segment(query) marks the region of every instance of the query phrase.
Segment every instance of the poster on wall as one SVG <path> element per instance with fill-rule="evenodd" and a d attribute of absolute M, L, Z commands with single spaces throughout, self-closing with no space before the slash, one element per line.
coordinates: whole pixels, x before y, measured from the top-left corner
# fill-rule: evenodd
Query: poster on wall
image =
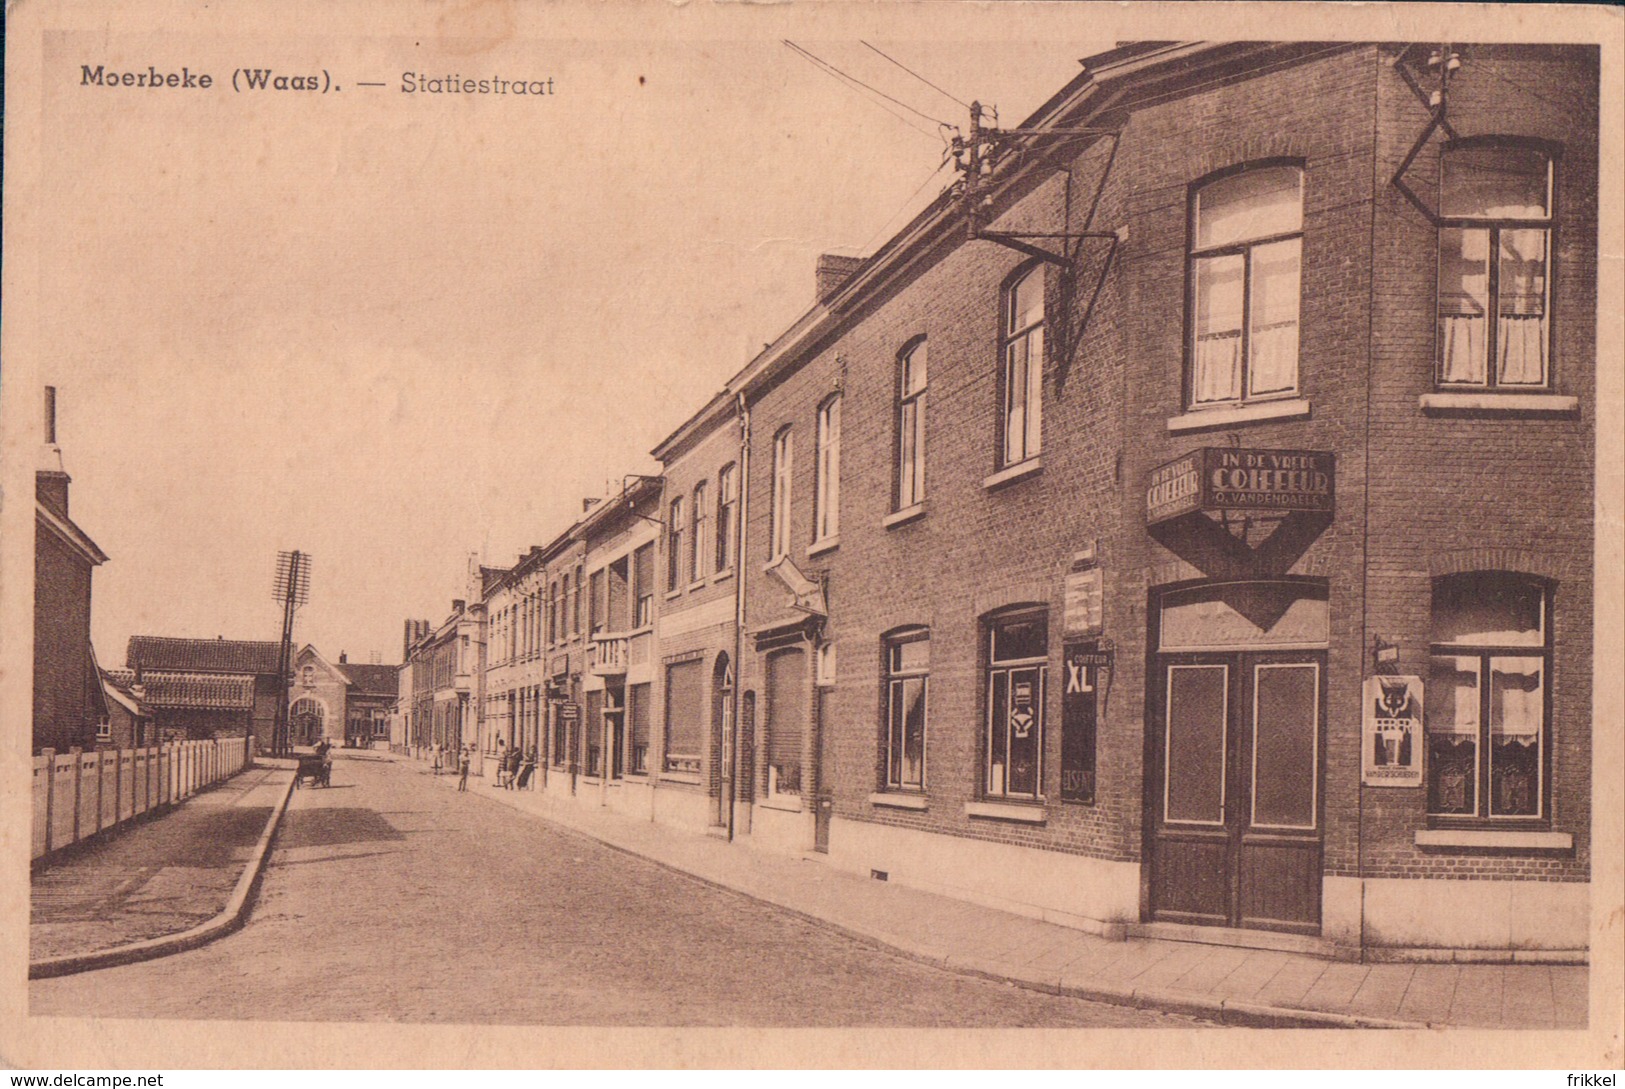
<path fill-rule="evenodd" d="M 1379 675 L 1366 678 L 1363 689 L 1362 780 L 1365 785 L 1391 787 L 1420 787 L 1422 783 L 1422 756 L 1423 682 L 1419 676 Z"/>
<path fill-rule="evenodd" d="M 1096 739 L 1101 671 L 1111 666 L 1111 652 L 1091 643 L 1067 646 L 1064 653 L 1065 679 L 1062 704 L 1061 797 L 1063 802 L 1093 803 L 1095 793 Z"/>

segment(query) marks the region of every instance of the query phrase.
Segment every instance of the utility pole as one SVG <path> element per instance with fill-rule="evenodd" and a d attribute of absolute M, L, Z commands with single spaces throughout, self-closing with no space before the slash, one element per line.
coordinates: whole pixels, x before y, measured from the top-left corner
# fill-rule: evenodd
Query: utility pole
<path fill-rule="evenodd" d="M 306 553 L 295 551 L 278 551 L 273 596 L 283 604 L 284 610 L 279 656 L 277 705 L 273 728 L 272 749 L 275 756 L 287 755 L 291 750 L 288 734 L 288 696 L 292 630 L 295 611 L 301 605 L 308 603 L 309 594 L 311 557 Z"/>

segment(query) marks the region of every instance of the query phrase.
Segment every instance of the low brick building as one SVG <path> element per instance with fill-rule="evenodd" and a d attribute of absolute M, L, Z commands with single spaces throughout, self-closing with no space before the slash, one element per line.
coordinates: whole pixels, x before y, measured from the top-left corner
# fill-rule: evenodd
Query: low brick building
<path fill-rule="evenodd" d="M 389 737 L 389 713 L 398 696 L 396 682 L 399 666 L 350 662 L 343 651 L 336 662 L 331 662 L 312 645 L 306 643 L 293 658 L 287 695 L 290 737 L 294 745 L 312 745 L 325 738 L 331 744 L 351 747 L 370 746 Z"/>
<path fill-rule="evenodd" d="M 134 683 L 145 685 L 146 701 L 153 710 L 155 726 L 162 738 L 198 738 L 214 736 L 253 736 L 260 752 L 271 750 L 278 701 L 283 698 L 283 683 L 279 673 L 279 644 L 271 641 L 183 638 L 139 635 L 130 637 L 126 651 L 126 665 Z"/>
<path fill-rule="evenodd" d="M 1427 46 L 1136 44 L 1102 55 L 1021 127 L 971 135 L 972 193 L 945 196 L 863 263 L 733 381 L 750 423 L 740 721 L 757 755 L 735 824 L 760 846 L 826 851 L 836 864 L 1108 933 L 1139 932 L 1380 956 L 1431 956 L 1454 949 L 1580 957 L 1588 926 L 1598 54 L 1591 48 L 1480 46 L 1430 62 Z"/>

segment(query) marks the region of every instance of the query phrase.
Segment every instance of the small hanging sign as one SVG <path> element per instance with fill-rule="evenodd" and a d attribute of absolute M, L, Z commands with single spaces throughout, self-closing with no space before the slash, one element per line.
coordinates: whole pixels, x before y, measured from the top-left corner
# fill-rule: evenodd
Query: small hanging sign
<path fill-rule="evenodd" d="M 1418 787 L 1422 785 L 1423 683 L 1421 677 L 1380 675 L 1366 678 L 1363 688 L 1362 779 L 1364 785 L 1390 787 Z"/>

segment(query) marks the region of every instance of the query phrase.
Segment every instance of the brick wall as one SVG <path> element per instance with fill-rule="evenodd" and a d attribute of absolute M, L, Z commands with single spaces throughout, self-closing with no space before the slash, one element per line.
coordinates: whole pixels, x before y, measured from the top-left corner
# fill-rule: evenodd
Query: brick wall
<path fill-rule="evenodd" d="M 33 742 L 35 751 L 48 746 L 63 752 L 76 745 L 88 749 L 95 746 L 96 727 L 93 697 L 94 686 L 99 685 L 90 656 L 91 565 L 48 530 L 36 524 L 34 629 Z"/>

